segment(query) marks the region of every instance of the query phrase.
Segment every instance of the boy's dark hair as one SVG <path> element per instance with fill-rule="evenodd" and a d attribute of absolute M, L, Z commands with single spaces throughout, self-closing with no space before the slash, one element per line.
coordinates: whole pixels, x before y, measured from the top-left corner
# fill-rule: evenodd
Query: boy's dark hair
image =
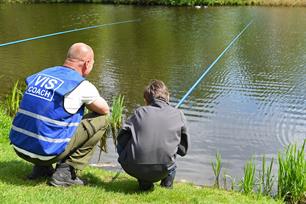
<path fill-rule="evenodd" d="M 169 94 L 168 89 L 164 83 L 163 81 L 159 80 L 152 80 L 149 85 L 145 87 L 144 93 L 144 97 L 147 102 L 147 103 L 151 104 L 152 103 L 154 99 L 158 99 L 162 100 L 166 102 L 169 102 Z"/>

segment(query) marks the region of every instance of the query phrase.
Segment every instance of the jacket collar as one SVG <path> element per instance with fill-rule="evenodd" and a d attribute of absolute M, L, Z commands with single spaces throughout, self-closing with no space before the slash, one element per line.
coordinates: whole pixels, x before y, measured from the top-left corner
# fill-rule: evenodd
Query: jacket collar
<path fill-rule="evenodd" d="M 162 99 L 160 99 L 154 98 L 150 105 L 153 106 L 161 107 L 167 105 L 169 105 L 169 103 Z"/>

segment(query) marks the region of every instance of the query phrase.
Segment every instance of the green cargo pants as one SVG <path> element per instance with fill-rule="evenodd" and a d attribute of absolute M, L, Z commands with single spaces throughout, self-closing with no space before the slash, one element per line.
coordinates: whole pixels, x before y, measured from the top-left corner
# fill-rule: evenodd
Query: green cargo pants
<path fill-rule="evenodd" d="M 80 124 L 77 129 L 75 135 L 71 139 L 66 148 L 64 152 L 52 159 L 47 161 L 43 161 L 36 158 L 32 158 L 17 151 L 16 152 L 18 156 L 34 164 L 43 166 L 50 165 L 57 162 L 64 162 L 70 165 L 76 169 L 82 170 L 89 162 L 93 154 L 94 149 L 106 130 L 106 116 L 102 116 L 95 113 L 87 113 L 83 118 Z"/>

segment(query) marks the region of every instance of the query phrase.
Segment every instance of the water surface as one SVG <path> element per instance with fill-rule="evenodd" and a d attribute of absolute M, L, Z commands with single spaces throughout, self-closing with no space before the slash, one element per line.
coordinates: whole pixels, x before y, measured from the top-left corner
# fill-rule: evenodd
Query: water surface
<path fill-rule="evenodd" d="M 123 94 L 126 99 L 125 117 L 129 116 L 135 107 L 143 104 L 142 94 L 143 88 L 152 78 L 162 79 L 168 86 L 171 92 L 171 105 L 175 105 L 203 72 L 216 58 L 228 44 L 244 27 L 253 18 L 254 22 L 220 60 L 181 107 L 187 118 L 191 137 L 190 153 L 184 158 L 178 158 L 178 167 L 177 180 L 183 179 L 200 184 L 210 185 L 214 178 L 210 163 L 218 151 L 222 154 L 223 169 L 238 180 L 242 177 L 244 163 L 253 157 L 257 162 L 264 153 L 268 158 L 276 158 L 277 152 L 283 150 L 284 146 L 296 142 L 300 144 L 306 137 L 306 8 L 230 7 L 220 7 L 203 9 L 121 6 L 90 4 L 47 4 L 25 5 L 6 5 L 0 4 L 0 44 L 17 40 L 66 30 L 133 19 L 141 19 L 140 22 L 123 24 L 66 34 L 8 46 L 0 47 L 1 74 L 0 98 L 7 94 L 12 83 L 44 68 L 62 64 L 67 50 L 71 44 L 79 41 L 87 43 L 92 46 L 95 52 L 95 67 L 89 78 L 98 88 L 102 96 L 109 101 L 118 94 Z M 116 155 L 109 140 L 110 147 L 109 154 L 101 156 L 103 162 L 116 162 Z M 92 161 L 97 163 L 97 154 Z"/>

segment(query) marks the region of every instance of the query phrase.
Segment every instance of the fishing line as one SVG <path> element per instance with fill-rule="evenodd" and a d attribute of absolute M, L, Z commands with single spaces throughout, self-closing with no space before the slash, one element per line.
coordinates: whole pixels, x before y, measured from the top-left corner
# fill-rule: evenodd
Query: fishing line
<path fill-rule="evenodd" d="M 43 38 L 45 38 L 53 36 L 60 35 L 68 33 L 74 32 L 91 29 L 102 27 L 104 27 L 121 24 L 137 22 L 141 20 L 139 19 L 132 19 L 134 20 L 118 21 L 120 22 L 109 23 L 98 25 L 91 26 L 87 27 L 74 29 L 70 30 L 53 33 L 39 36 L 23 39 L 9 42 L 1 44 L 0 43 L 0 47 L 11 45 L 28 41 L 35 40 Z"/>
<path fill-rule="evenodd" d="M 244 28 L 229 44 L 223 51 L 215 60 L 212 64 L 209 65 L 209 66 L 198 79 L 193 85 L 186 93 L 178 103 L 175 107 L 175 108 L 179 108 L 184 101 L 192 92 L 196 87 L 203 79 L 212 68 L 219 60 L 225 53 L 234 43 L 244 32 L 253 22 L 253 20 L 251 20 Z"/>

